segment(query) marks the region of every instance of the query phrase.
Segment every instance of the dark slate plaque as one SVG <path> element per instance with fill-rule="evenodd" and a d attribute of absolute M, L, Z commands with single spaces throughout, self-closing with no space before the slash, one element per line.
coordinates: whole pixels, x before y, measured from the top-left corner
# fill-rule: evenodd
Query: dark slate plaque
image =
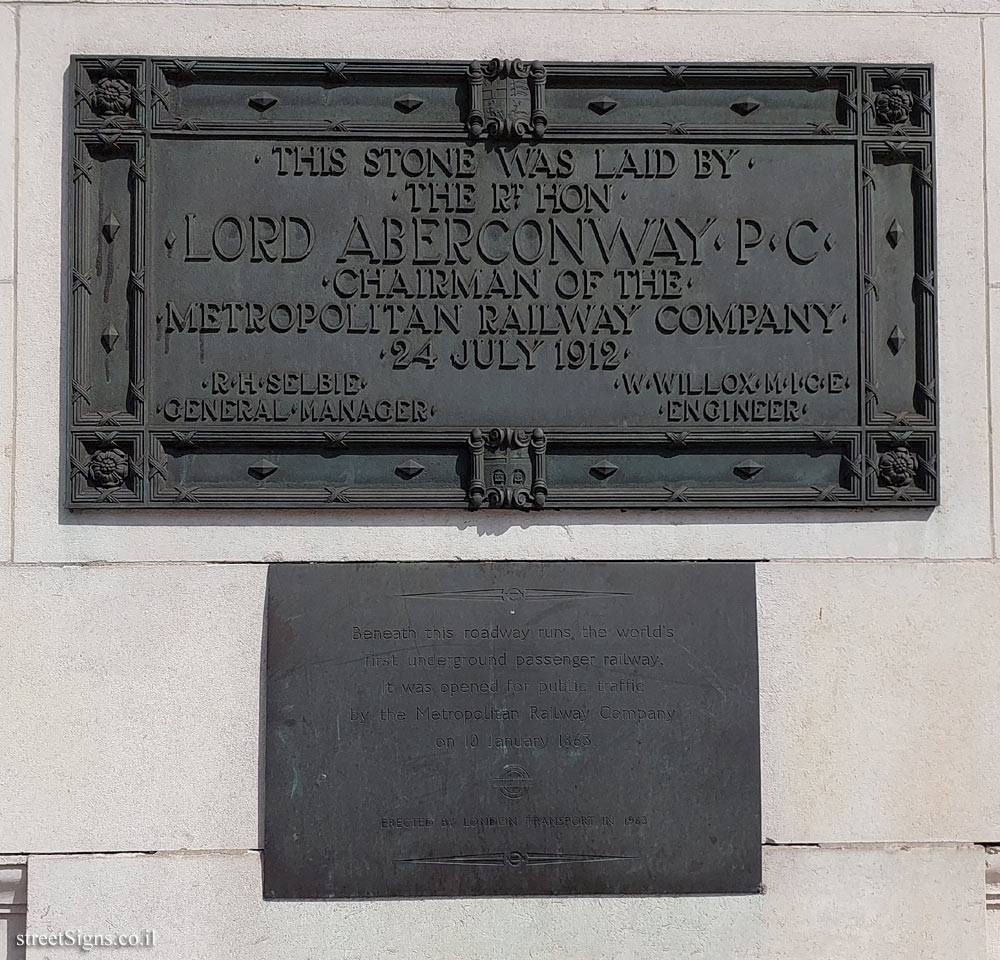
<path fill-rule="evenodd" d="M 66 491 L 69 507 L 220 506 L 543 508 L 936 504 L 937 478 L 931 68 L 917 65 L 639 64 L 258 60 L 80 57 L 72 63 L 70 291 Z"/>
<path fill-rule="evenodd" d="M 503 895 L 755 893 L 761 883 L 758 688 L 754 567 L 747 563 L 588 562 L 484 562 L 272 565 L 268 585 L 264 896 L 271 899 Z"/>

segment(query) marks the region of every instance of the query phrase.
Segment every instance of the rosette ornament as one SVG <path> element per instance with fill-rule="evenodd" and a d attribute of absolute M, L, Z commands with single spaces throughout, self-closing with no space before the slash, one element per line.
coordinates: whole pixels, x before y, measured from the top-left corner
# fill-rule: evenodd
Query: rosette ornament
<path fill-rule="evenodd" d="M 878 474 L 883 483 L 889 486 L 898 487 L 908 486 L 915 479 L 918 469 L 918 462 L 916 456 L 906 445 L 901 444 L 882 453 L 878 462 Z"/>
<path fill-rule="evenodd" d="M 100 116 L 123 116 L 127 115 L 131 107 L 133 96 L 133 89 L 131 84 L 123 78 L 110 76 L 104 76 L 95 82 L 91 96 L 91 105 L 94 112 Z"/>
<path fill-rule="evenodd" d="M 895 84 L 878 92 L 874 99 L 874 104 L 876 116 L 879 122 L 886 125 L 895 126 L 905 123 L 909 120 L 913 107 L 914 100 L 912 92 L 898 84 Z"/>
<path fill-rule="evenodd" d="M 99 448 L 91 457 L 88 468 L 89 477 L 94 486 L 101 489 L 111 489 L 121 486 L 129 475 L 129 458 L 125 451 L 115 446 Z"/>

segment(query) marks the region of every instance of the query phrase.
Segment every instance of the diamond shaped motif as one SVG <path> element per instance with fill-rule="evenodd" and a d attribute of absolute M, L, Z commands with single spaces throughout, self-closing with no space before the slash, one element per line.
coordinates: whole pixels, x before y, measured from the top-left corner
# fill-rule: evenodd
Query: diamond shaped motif
<path fill-rule="evenodd" d="M 906 338 L 898 325 L 895 325 L 886 342 L 893 354 L 896 356 L 906 341 Z"/>
<path fill-rule="evenodd" d="M 411 94 L 408 94 L 398 98 L 394 102 L 395 107 L 403 113 L 411 113 L 425 103 L 422 99 Z"/>
<path fill-rule="evenodd" d="M 617 101 L 607 96 L 603 96 L 589 102 L 589 106 L 592 111 L 600 115 L 604 115 L 611 111 L 618 105 Z"/>
<path fill-rule="evenodd" d="M 105 350 L 110 353 L 113 349 L 120 337 L 120 332 L 112 322 L 104 330 L 101 335 L 101 343 Z"/>
<path fill-rule="evenodd" d="M 619 467 L 605 458 L 593 465 L 590 469 L 590 473 L 597 478 L 602 480 L 608 478 L 618 471 Z"/>
<path fill-rule="evenodd" d="M 425 467 L 417 461 L 412 458 L 398 465 L 395 469 L 396 474 L 402 478 L 408 480 L 412 479 L 424 471 Z"/>
<path fill-rule="evenodd" d="M 886 233 L 886 238 L 890 245 L 895 249 L 898 245 L 903 235 L 903 230 L 897 219 L 894 219 L 892 223 L 889 227 Z"/>
<path fill-rule="evenodd" d="M 177 240 L 175 233 L 171 230 L 167 234 L 164 239 L 164 244 L 168 251 L 173 248 Z"/>
<path fill-rule="evenodd" d="M 748 100 L 734 102 L 731 106 L 731 110 L 741 116 L 747 116 L 757 110 L 761 105 L 758 101 Z"/>
<path fill-rule="evenodd" d="M 105 238 L 109 243 L 113 241 L 121 225 L 113 212 L 110 212 L 104 222 L 101 229 Z"/>
<path fill-rule="evenodd" d="M 274 106 L 279 102 L 277 97 L 267 92 L 262 92 L 253 96 L 248 99 L 248 106 L 253 109 L 261 113 L 266 111 Z"/>
<path fill-rule="evenodd" d="M 259 479 L 264 479 L 278 470 L 278 466 L 272 462 L 266 459 L 261 459 L 253 464 L 248 468 L 248 472 Z"/>
<path fill-rule="evenodd" d="M 750 480 L 760 473 L 764 469 L 763 465 L 751 459 L 747 459 L 736 465 L 732 470 L 740 477 L 746 480 Z"/>

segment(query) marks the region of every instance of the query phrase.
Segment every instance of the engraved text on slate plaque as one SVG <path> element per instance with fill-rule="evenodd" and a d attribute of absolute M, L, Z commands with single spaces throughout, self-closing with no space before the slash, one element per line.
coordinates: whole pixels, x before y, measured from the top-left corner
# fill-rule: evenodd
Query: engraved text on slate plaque
<path fill-rule="evenodd" d="M 759 736 L 754 569 L 745 563 L 575 562 L 279 564 L 270 569 L 268 588 L 264 891 L 267 898 L 694 893 L 751 893 L 760 889 Z"/>
<path fill-rule="evenodd" d="M 72 62 L 71 246 L 68 257 L 67 503 L 75 507 L 259 506 L 517 508 L 935 504 L 937 496 L 932 70 L 917 65 L 619 64 L 258 60 L 80 57 Z"/>

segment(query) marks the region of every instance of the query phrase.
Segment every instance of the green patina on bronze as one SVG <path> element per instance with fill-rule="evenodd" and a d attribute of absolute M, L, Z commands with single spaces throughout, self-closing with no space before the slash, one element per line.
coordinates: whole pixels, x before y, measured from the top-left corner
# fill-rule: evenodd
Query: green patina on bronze
<path fill-rule="evenodd" d="M 938 500 L 931 68 L 917 65 L 450 62 L 79 57 L 71 65 L 68 287 L 65 495 L 69 507 L 384 507 L 517 508 L 752 506 L 933 506 Z"/>

